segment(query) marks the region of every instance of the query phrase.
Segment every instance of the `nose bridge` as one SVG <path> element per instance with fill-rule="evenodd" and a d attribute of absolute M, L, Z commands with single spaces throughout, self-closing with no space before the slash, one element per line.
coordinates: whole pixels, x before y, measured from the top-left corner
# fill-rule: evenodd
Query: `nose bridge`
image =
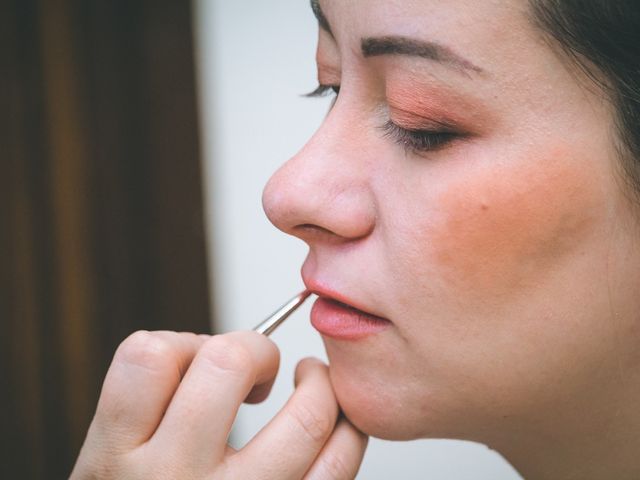
<path fill-rule="evenodd" d="M 361 238 L 371 232 L 375 222 L 375 203 L 370 186 L 370 169 L 366 168 L 367 159 L 363 157 L 363 149 L 359 147 L 362 133 L 353 129 L 354 122 L 345 115 L 339 115 L 334 109 L 320 128 L 299 153 L 283 165 L 272 177 L 266 187 L 263 196 L 264 209 L 272 223 L 283 231 L 302 237 L 311 230 L 320 230 L 345 239 Z"/>

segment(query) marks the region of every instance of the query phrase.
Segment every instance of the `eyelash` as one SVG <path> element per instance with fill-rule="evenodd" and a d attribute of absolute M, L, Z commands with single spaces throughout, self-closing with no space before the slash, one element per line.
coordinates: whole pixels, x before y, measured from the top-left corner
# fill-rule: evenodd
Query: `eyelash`
<path fill-rule="evenodd" d="M 436 151 L 443 148 L 448 144 L 457 139 L 460 135 L 452 131 L 440 130 L 411 130 L 403 128 L 395 124 L 392 120 L 388 120 L 381 128 L 385 135 L 391 138 L 408 151 L 419 153 Z"/>
<path fill-rule="evenodd" d="M 380 127 L 386 137 L 390 138 L 409 152 L 420 153 L 436 151 L 444 147 L 448 144 L 460 137 L 461 135 L 443 126 L 443 130 L 412 130 L 403 128 L 394 123 L 392 120 L 388 120 L 385 124 Z M 334 96 L 332 107 L 335 102 L 340 91 L 340 85 L 330 85 L 320 84 L 316 89 L 303 96 L 311 98 Z"/>
<path fill-rule="evenodd" d="M 338 95 L 340 90 L 340 85 L 331 85 L 319 84 L 317 88 L 310 92 L 304 95 L 305 97 L 312 98 L 323 97 L 331 95 Z"/>

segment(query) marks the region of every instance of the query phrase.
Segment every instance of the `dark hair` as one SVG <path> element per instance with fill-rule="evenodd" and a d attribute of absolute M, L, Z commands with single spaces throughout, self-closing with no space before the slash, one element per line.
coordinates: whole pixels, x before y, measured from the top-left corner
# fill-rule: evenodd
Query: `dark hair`
<path fill-rule="evenodd" d="M 536 23 L 556 40 L 565 52 L 601 89 L 611 102 L 615 110 L 615 118 L 624 173 L 636 200 L 640 202 L 640 2 L 636 0 L 530 0 Z"/>

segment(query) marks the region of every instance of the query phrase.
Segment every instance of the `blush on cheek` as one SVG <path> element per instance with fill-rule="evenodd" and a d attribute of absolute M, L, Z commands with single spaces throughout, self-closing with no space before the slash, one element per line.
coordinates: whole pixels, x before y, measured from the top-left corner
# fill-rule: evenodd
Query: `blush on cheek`
<path fill-rule="evenodd" d="M 464 182 L 450 183 L 436 201 L 441 217 L 432 230 L 431 247 L 435 263 L 446 285 L 454 288 L 456 294 L 486 296 L 502 295 L 538 283 L 545 274 L 562 264 L 564 258 L 577 253 L 604 208 L 603 189 L 598 183 L 598 173 L 570 157 L 571 153 L 558 146 L 543 157 L 539 156 L 524 169 L 520 161 L 495 169 L 474 170 L 464 177 Z"/>

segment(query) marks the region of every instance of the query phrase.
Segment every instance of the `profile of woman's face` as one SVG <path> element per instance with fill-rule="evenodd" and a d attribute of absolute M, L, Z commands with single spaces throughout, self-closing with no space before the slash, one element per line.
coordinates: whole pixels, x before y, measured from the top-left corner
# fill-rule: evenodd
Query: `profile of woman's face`
<path fill-rule="evenodd" d="M 432 0 L 319 0 L 328 27 L 320 30 L 317 54 L 319 84 L 339 87 L 339 95 L 322 125 L 307 145 L 272 177 L 264 192 L 264 208 L 275 226 L 306 241 L 310 250 L 301 272 L 307 286 L 390 321 L 385 327 L 353 338 L 324 335 L 333 384 L 344 413 L 364 432 L 384 438 L 451 437 L 499 444 L 518 432 L 545 435 L 559 420 L 578 429 L 594 403 L 616 402 L 606 396 L 619 388 L 619 374 L 639 370 L 638 327 L 633 318 L 640 309 L 638 260 L 640 247 L 636 217 L 623 192 L 610 105 L 535 26 L 525 1 Z"/>

